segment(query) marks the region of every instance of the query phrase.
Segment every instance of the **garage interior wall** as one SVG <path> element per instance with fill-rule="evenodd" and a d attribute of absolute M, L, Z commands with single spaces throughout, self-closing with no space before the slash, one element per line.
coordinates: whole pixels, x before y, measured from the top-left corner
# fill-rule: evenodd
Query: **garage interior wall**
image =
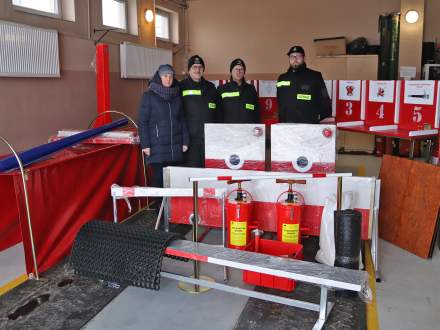
<path fill-rule="evenodd" d="M 308 65 L 313 68 L 315 60 L 313 39 L 343 36 L 349 41 L 362 36 L 367 38 L 369 44 L 379 45 L 378 18 L 380 14 L 400 11 L 401 0 L 341 0 L 328 2 L 320 0 L 294 1 L 288 0 L 265 1 L 261 0 L 225 0 L 221 1 L 211 0 L 189 0 L 189 54 L 199 53 L 204 59 L 207 66 L 208 78 L 226 79 L 230 61 L 237 57 L 242 57 L 247 67 L 247 78 L 252 79 L 272 79 L 275 73 L 284 72 L 288 66 L 286 51 L 295 44 L 304 45 Z M 440 0 L 426 0 L 425 41 L 435 41 L 440 35 L 440 22 L 436 16 L 440 9 Z M 323 77 L 327 79 L 334 79 L 334 77 Z"/>
<path fill-rule="evenodd" d="M 187 14 L 178 6 L 167 0 L 156 0 L 156 5 L 177 12 L 179 16 L 179 45 L 174 46 L 174 64 L 178 73 L 185 71 L 187 56 L 197 53 L 204 57 L 207 67 L 207 78 L 227 78 L 230 60 L 240 56 L 247 62 L 247 78 L 263 79 L 268 75 L 272 78 L 287 67 L 286 51 L 293 43 L 305 46 L 309 66 L 313 67 L 314 58 L 313 39 L 338 36 L 346 36 L 348 40 L 365 35 L 371 44 L 378 44 L 377 19 L 381 13 L 400 10 L 400 0 L 379 1 L 343 0 L 328 2 L 317 0 L 298 1 L 284 0 L 269 1 L 259 0 L 190 0 Z M 0 19 L 40 27 L 59 30 L 61 78 L 0 78 L 0 134 L 4 136 L 19 150 L 47 142 L 48 136 L 63 128 L 86 128 L 96 113 L 96 96 L 95 75 L 92 63 L 94 59 L 94 41 L 101 35 L 92 33 L 94 28 L 101 28 L 101 0 L 75 0 L 75 23 L 17 11 L 13 8 L 10 0 L 2 0 L 0 4 Z M 170 44 L 155 40 L 154 24 L 147 24 L 143 18 L 144 9 L 153 7 L 154 0 L 137 0 L 139 36 L 111 32 L 102 40 L 110 46 L 110 70 L 111 108 L 124 112 L 136 118 L 139 100 L 145 86 L 144 81 L 120 79 L 119 58 L 119 43 L 124 40 L 152 47 L 171 48 Z M 440 10 L 440 0 L 426 0 L 424 41 L 435 41 L 440 32 L 440 22 L 435 16 Z M 0 145 L 0 154 L 8 152 L 5 146 Z"/>
<path fill-rule="evenodd" d="M 0 5 L 0 19 L 38 27 L 58 30 L 60 59 L 61 78 L 24 78 L 0 77 L 0 134 L 10 141 L 18 151 L 47 142 L 49 136 L 61 129 L 69 128 L 76 129 L 85 129 L 96 115 L 96 78 L 93 64 L 95 55 L 94 41 L 100 37 L 102 32 L 94 33 L 94 29 L 102 29 L 101 0 L 75 0 L 75 22 L 67 21 L 28 13 L 14 9 L 10 0 L 1 0 Z M 137 119 L 137 108 L 146 83 L 142 80 L 120 79 L 119 42 L 124 41 L 141 44 L 148 47 L 155 47 L 154 23 L 149 24 L 143 19 L 146 8 L 153 9 L 154 0 L 137 0 L 138 14 L 138 35 L 110 32 L 103 40 L 109 47 L 111 109 L 121 111 Z M 6 146 L 0 144 L 0 154 L 10 153 Z"/>

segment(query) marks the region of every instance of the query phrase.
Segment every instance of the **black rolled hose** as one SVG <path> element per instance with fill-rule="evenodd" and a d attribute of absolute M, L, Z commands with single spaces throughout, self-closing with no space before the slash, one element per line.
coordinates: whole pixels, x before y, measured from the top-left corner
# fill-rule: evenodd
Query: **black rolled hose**
<path fill-rule="evenodd" d="M 347 210 L 334 211 L 335 222 L 334 220 L 335 228 L 334 232 L 335 234 L 335 266 L 359 270 L 359 259 L 361 244 L 361 225 L 362 221 L 361 212 L 349 209 Z"/>

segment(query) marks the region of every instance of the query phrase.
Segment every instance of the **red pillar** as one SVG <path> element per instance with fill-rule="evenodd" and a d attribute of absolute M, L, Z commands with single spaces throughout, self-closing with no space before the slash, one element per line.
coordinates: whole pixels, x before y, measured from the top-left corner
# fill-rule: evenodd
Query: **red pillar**
<path fill-rule="evenodd" d="M 97 108 L 97 115 L 105 111 L 110 110 L 110 95 L 109 72 L 109 54 L 108 45 L 104 44 L 97 44 L 96 47 L 96 74 Z M 111 122 L 111 118 L 109 114 L 106 114 L 99 117 L 96 121 L 93 127 L 98 127 Z"/>

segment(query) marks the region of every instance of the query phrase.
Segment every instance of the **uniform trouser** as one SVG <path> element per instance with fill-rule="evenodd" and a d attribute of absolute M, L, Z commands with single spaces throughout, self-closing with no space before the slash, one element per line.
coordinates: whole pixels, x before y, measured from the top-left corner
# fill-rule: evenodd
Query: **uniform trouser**
<path fill-rule="evenodd" d="M 184 161 L 183 165 L 187 167 L 199 167 L 204 168 L 205 166 L 205 147 L 203 143 L 193 143 L 195 144 L 190 144 L 188 149 L 184 154 Z"/>
<path fill-rule="evenodd" d="M 156 163 L 150 164 L 151 166 L 152 171 L 151 176 L 151 186 L 154 187 L 162 188 L 163 186 L 163 168 L 167 167 L 168 166 L 175 166 L 178 164 L 175 162 L 167 162 L 163 163 Z M 158 209 L 162 201 L 162 200 L 161 196 L 156 198 L 152 198 L 150 199 L 154 203 L 150 206 L 153 208 L 157 208 Z"/>
<path fill-rule="evenodd" d="M 165 162 L 163 163 L 155 163 L 151 164 L 152 172 L 153 172 L 151 176 L 151 186 L 154 187 L 162 188 L 163 186 L 163 169 L 168 166 L 175 166 L 178 164 L 175 162 Z"/>

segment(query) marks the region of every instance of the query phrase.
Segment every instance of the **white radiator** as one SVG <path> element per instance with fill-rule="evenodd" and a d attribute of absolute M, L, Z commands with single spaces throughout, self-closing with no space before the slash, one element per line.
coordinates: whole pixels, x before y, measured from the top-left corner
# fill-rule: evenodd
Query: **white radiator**
<path fill-rule="evenodd" d="M 49 30 L 0 20 L 0 76 L 17 77 L 60 77 L 59 53 L 58 42 L 58 32 L 55 30 Z"/>
<path fill-rule="evenodd" d="M 161 64 L 172 64 L 172 51 L 170 50 L 155 48 L 148 48 L 125 42 L 120 44 L 120 54 L 121 78 L 127 78 L 144 79 L 151 78 Z"/>

